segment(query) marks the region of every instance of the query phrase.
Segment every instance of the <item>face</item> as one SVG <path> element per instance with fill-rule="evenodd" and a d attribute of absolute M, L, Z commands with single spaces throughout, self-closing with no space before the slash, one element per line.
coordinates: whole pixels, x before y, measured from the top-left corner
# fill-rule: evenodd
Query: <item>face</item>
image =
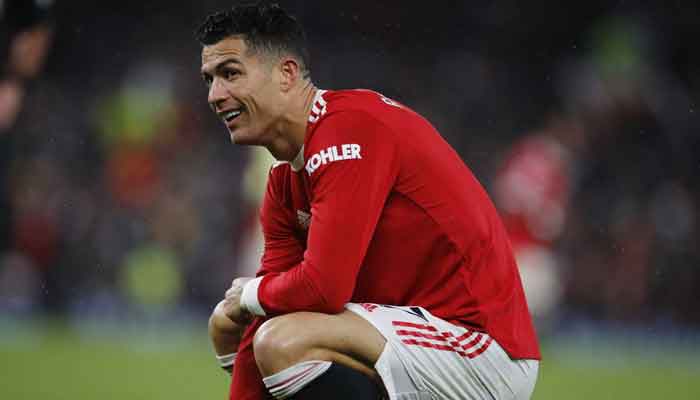
<path fill-rule="evenodd" d="M 224 123 L 228 130 L 232 141 L 239 144 L 265 145 L 273 134 L 273 127 L 281 112 L 283 98 L 280 91 L 279 76 L 275 72 L 275 67 L 261 56 L 247 52 L 247 46 L 242 38 L 234 36 L 222 40 L 215 44 L 203 47 L 201 74 L 209 89 L 208 101 L 212 109 Z"/>

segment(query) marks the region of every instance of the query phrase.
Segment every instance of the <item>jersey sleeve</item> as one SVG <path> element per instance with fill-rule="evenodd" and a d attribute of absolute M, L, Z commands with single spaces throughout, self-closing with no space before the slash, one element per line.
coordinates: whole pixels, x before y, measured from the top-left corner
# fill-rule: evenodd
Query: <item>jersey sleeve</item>
<path fill-rule="evenodd" d="M 302 261 L 288 271 L 270 273 L 250 284 L 252 289 L 244 292 L 244 304 L 247 296 L 255 306 L 247 308 L 259 315 L 272 315 L 300 311 L 335 313 L 342 311 L 344 304 L 350 300 L 355 286 L 356 278 L 384 205 L 398 174 L 397 146 L 393 134 L 379 121 L 365 112 L 357 111 L 341 111 L 327 115 L 317 128 L 307 146 L 305 167 L 302 173 L 307 174 L 311 189 L 311 222 L 308 233 L 307 246 Z"/>
<path fill-rule="evenodd" d="M 281 171 L 273 167 L 268 178 L 268 183 L 260 212 L 260 218 L 264 239 L 264 248 L 261 260 L 261 266 L 256 276 L 262 276 L 270 272 L 278 272 L 285 271 L 302 261 L 305 244 L 295 228 L 296 217 L 291 209 L 284 204 L 283 187 L 285 183 Z M 280 166 L 276 168 L 288 168 L 288 166 Z"/>

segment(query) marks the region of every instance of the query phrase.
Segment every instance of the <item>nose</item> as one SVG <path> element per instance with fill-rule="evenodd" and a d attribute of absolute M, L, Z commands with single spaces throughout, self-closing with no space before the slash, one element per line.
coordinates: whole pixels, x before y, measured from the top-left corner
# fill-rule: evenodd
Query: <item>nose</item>
<path fill-rule="evenodd" d="M 227 96 L 227 92 L 222 84 L 220 79 L 214 78 L 209 89 L 208 96 L 208 102 L 214 111 L 216 111 L 220 108 L 221 104 L 225 101 Z"/>

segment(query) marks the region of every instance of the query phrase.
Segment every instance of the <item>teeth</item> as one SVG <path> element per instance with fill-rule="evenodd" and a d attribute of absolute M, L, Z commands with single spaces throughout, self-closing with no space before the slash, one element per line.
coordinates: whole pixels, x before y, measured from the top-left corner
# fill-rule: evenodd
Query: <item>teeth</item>
<path fill-rule="evenodd" d="M 241 111 L 239 110 L 234 110 L 225 114 L 224 117 L 227 121 L 232 119 L 240 115 Z"/>

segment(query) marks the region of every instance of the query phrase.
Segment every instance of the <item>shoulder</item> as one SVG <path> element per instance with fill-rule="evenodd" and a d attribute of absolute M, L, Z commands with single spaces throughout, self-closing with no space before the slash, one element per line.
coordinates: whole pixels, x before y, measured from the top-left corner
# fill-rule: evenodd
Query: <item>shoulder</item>
<path fill-rule="evenodd" d="M 305 171 L 310 175 L 320 167 L 338 161 L 366 159 L 365 155 L 373 154 L 372 158 L 393 160 L 398 148 L 401 147 L 402 134 L 406 127 L 414 123 L 414 112 L 403 105 L 377 92 L 364 89 L 334 91 L 319 91 L 312 107 L 307 134 L 304 145 Z"/>
<path fill-rule="evenodd" d="M 312 131 L 310 136 L 304 143 L 304 159 L 308 159 L 311 154 L 337 146 L 339 151 L 341 147 L 348 148 L 360 144 L 364 146 L 380 142 L 394 142 L 396 139 L 392 129 L 383 120 L 373 113 L 363 109 L 341 109 L 328 112 Z"/>
<path fill-rule="evenodd" d="M 309 120 L 310 127 L 305 145 L 308 150 L 313 150 L 337 139 L 347 139 L 365 135 L 369 132 L 379 129 L 387 131 L 385 108 L 390 107 L 383 99 L 390 101 L 379 93 L 364 89 L 354 89 L 352 90 L 328 91 L 319 91 L 312 108 Z"/>
<path fill-rule="evenodd" d="M 311 123 L 318 123 L 323 121 L 324 117 L 339 111 L 359 112 L 364 111 L 372 114 L 385 112 L 390 110 L 386 105 L 397 107 L 406 107 L 401 104 L 389 98 L 378 92 L 367 89 L 348 89 L 346 90 L 319 90 L 312 108 L 310 120 Z"/>
<path fill-rule="evenodd" d="M 318 169 L 330 164 L 337 165 L 357 166 L 383 158 L 390 160 L 394 159 L 395 150 L 398 146 L 398 140 L 392 129 L 375 116 L 363 110 L 343 110 L 334 112 L 326 116 L 304 148 L 304 170 L 310 176 Z M 344 163 L 336 163 L 341 160 Z"/>

